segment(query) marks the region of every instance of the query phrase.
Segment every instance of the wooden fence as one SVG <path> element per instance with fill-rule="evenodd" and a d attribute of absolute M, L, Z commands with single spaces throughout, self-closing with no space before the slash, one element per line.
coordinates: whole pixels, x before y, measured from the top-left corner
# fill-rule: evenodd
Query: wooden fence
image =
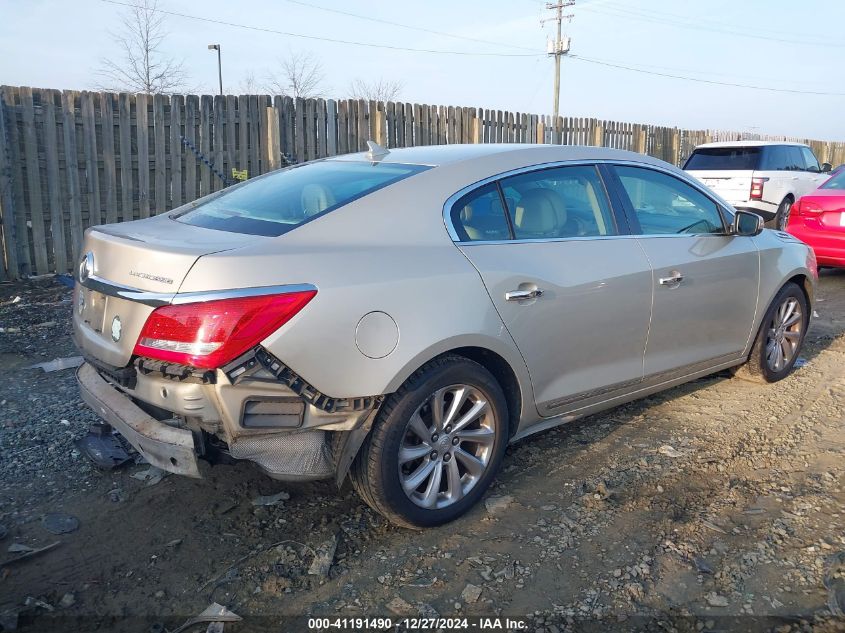
<path fill-rule="evenodd" d="M 251 177 L 296 162 L 366 149 L 369 138 L 387 147 L 456 143 L 490 143 L 513 142 L 598 145 L 645 153 L 679 165 L 699 142 L 740 139 L 742 133 L 684 129 L 583 118 L 557 117 L 479 108 L 354 100 L 295 99 L 262 95 L 158 95 L 67 91 L 4 86 L 0 90 L 0 206 L 3 255 L 0 280 L 54 272 L 69 272 L 79 260 L 82 231 L 88 226 L 148 217 L 172 209 L 225 186 L 234 177 Z M 837 164 L 845 162 L 845 143 L 765 137 L 780 140 L 800 140 L 812 146 L 820 160 Z"/>

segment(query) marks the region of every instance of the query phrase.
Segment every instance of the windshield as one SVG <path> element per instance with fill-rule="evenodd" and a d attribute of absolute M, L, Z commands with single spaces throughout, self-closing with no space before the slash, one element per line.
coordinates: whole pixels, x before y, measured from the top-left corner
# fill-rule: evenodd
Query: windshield
<path fill-rule="evenodd" d="M 267 236 L 279 236 L 312 219 L 330 212 L 354 200 L 429 168 L 421 165 L 340 161 L 320 161 L 282 170 L 254 180 L 210 200 L 174 218 L 187 224 L 231 232 Z"/>
<path fill-rule="evenodd" d="M 720 147 L 718 148 L 700 148 L 695 150 L 684 166 L 684 170 L 756 170 L 761 152 L 759 147 Z"/>
<path fill-rule="evenodd" d="M 842 168 L 833 176 L 820 186 L 821 189 L 826 189 L 845 190 L 845 168 Z"/>

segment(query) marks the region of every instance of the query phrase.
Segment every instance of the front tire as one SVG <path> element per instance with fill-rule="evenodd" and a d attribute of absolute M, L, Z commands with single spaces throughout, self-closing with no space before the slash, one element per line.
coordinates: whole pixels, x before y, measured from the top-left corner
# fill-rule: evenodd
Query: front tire
<path fill-rule="evenodd" d="M 354 488 L 367 504 L 394 523 L 406 527 L 421 528 L 444 524 L 464 514 L 479 500 L 499 470 L 509 435 L 507 402 L 501 387 L 491 373 L 474 361 L 456 355 L 447 355 L 433 360 L 415 372 L 396 393 L 390 395 L 379 412 L 371 432 L 357 456 L 350 473 Z"/>
<path fill-rule="evenodd" d="M 759 330 L 747 362 L 735 370 L 735 376 L 757 382 L 773 383 L 783 379 L 790 373 L 801 350 L 809 323 L 809 307 L 807 299 L 802 290 L 794 282 L 788 282 L 778 293 L 768 309 Z"/>

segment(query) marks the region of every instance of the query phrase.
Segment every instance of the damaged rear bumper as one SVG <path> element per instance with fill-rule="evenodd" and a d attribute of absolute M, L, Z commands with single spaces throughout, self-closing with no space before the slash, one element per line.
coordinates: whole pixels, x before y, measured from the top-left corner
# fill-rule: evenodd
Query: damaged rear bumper
<path fill-rule="evenodd" d="M 193 435 L 190 430 L 172 427 L 151 417 L 124 395 L 105 381 L 91 364 L 85 362 L 77 371 L 77 379 L 83 401 L 112 426 L 152 465 L 167 471 L 195 478 L 201 478 L 199 470 Z"/>

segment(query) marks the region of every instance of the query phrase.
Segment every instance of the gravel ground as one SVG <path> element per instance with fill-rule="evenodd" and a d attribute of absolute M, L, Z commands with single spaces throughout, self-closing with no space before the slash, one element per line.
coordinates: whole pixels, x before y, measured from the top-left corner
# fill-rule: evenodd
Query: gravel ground
<path fill-rule="evenodd" d="M 200 481 L 170 476 L 153 483 L 139 479 L 148 467 L 131 464 L 110 472 L 99 472 L 72 445 L 95 419 L 78 398 L 71 369 L 48 373 L 27 366 L 76 353 L 69 338 L 70 291 L 51 279 L 0 287 L 0 367 L 7 378 L 0 386 L 0 535 L 0 631 L 160 631 L 174 628 L 216 600 L 245 618 L 243 624 L 227 624 L 225 631 L 292 630 L 287 615 L 504 615 L 524 617 L 530 631 L 844 631 L 845 577 L 845 272 L 822 273 L 815 319 L 803 354 L 807 364 L 778 385 L 762 386 L 716 375 L 522 441 L 508 450 L 504 469 L 483 504 L 449 526 L 418 533 L 393 527 L 363 505 L 347 487 L 339 491 L 330 483 L 286 484 L 270 480 L 248 464 L 206 467 Z M 50 551 L 6 567 L 9 546 L 41 547 L 61 543 Z M 56 536 L 48 530 L 51 513 L 66 513 L 78 519 L 78 529 Z M 255 506 L 254 498 L 284 492 L 276 505 Z"/>

